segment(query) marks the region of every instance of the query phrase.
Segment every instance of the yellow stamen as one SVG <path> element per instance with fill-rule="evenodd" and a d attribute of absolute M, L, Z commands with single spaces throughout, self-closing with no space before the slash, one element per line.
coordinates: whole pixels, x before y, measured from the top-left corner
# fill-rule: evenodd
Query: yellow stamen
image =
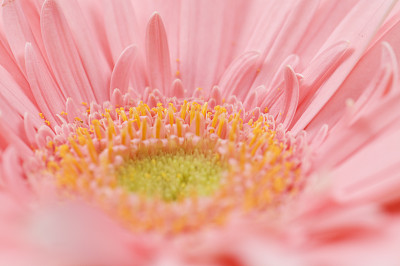
<path fill-rule="evenodd" d="M 257 142 L 253 149 L 251 153 L 252 155 L 253 156 L 254 156 L 260 146 L 264 143 L 266 138 L 264 134 Z"/>
<path fill-rule="evenodd" d="M 230 141 L 234 141 L 236 137 L 236 132 L 238 125 L 240 116 L 238 114 L 233 121 L 232 124 L 231 129 L 229 133 L 229 139 Z"/>
<path fill-rule="evenodd" d="M 180 120 L 178 118 L 176 121 L 177 133 L 178 137 L 182 137 L 182 124 Z"/>
<path fill-rule="evenodd" d="M 127 144 L 127 139 L 128 131 L 128 127 L 124 127 L 122 130 L 121 135 L 121 142 L 125 147 Z"/>
<path fill-rule="evenodd" d="M 161 130 L 161 122 L 162 124 L 160 117 L 157 117 L 156 122 L 156 138 L 160 139 L 158 138 L 160 138 Z"/>
<path fill-rule="evenodd" d="M 134 137 L 133 125 L 133 121 L 131 120 L 129 120 L 127 124 L 127 127 L 130 138 L 133 139 Z"/>
<path fill-rule="evenodd" d="M 89 153 L 91 160 L 95 163 L 97 163 L 97 159 L 98 155 L 94 146 L 92 139 L 88 133 L 87 135 L 87 142 L 86 142 Z"/>
<path fill-rule="evenodd" d="M 123 121 L 127 121 L 128 119 L 126 114 L 123 108 L 121 107 L 120 111 L 120 115 Z"/>
<path fill-rule="evenodd" d="M 195 115 L 196 131 L 196 135 L 199 136 L 200 136 L 200 126 L 201 122 L 200 113 L 198 110 Z"/>
<path fill-rule="evenodd" d="M 131 107 L 129 109 L 129 115 L 130 119 L 133 119 L 134 109 L 135 108 Z"/>
<path fill-rule="evenodd" d="M 100 122 L 96 119 L 92 121 L 93 127 L 94 125 L 94 129 L 97 139 L 99 139 L 99 141 L 102 137 L 100 127 Z"/>
<path fill-rule="evenodd" d="M 78 156 L 81 158 L 83 157 L 83 155 L 77 144 L 73 138 L 71 137 L 70 136 L 69 141 L 71 146 Z"/>
<path fill-rule="evenodd" d="M 112 142 L 114 133 L 112 133 L 116 130 L 114 128 L 110 127 L 108 127 L 107 130 L 107 138 L 108 142 Z"/>
<path fill-rule="evenodd" d="M 173 106 L 170 105 L 168 109 L 169 122 L 171 126 L 173 125 L 174 121 L 174 113 Z"/>
<path fill-rule="evenodd" d="M 142 131 L 141 129 L 142 133 L 142 140 L 145 140 L 147 136 L 146 137 L 147 131 L 147 120 L 144 118 L 142 122 L 141 121 L 142 127 Z"/>
<path fill-rule="evenodd" d="M 208 102 L 205 102 L 202 108 L 202 113 L 205 118 L 206 118 L 208 107 Z"/>
<path fill-rule="evenodd" d="M 221 135 L 224 123 L 225 123 L 225 115 L 224 113 L 219 121 L 217 132 L 217 134 L 220 138 L 221 136 Z"/>
<path fill-rule="evenodd" d="M 113 160 L 113 143 L 111 142 L 110 141 L 107 148 L 108 150 L 108 158 L 111 163 Z"/>
<path fill-rule="evenodd" d="M 187 102 L 185 99 L 183 106 L 182 104 L 181 113 L 181 117 L 184 121 L 186 117 L 187 107 Z"/>

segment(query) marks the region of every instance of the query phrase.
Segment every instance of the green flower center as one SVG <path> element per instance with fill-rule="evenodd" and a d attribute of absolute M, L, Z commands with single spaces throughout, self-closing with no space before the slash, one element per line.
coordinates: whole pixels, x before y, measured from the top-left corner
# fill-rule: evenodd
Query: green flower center
<path fill-rule="evenodd" d="M 206 152 L 196 149 L 189 151 L 181 149 L 176 151 L 170 152 L 159 151 L 158 153 L 150 155 L 140 155 L 124 163 L 117 171 L 117 184 L 130 192 L 149 197 L 159 198 L 168 202 L 181 200 L 188 197 L 197 196 L 207 196 L 213 193 L 219 186 L 223 172 L 226 168 L 219 158 L 218 154 L 210 152 Z"/>

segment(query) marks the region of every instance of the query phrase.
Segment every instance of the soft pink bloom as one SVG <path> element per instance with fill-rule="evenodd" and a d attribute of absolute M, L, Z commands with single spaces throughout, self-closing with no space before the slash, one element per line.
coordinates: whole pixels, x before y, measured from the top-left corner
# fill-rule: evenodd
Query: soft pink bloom
<path fill-rule="evenodd" d="M 395 0 L 298 0 L 145 1 L 115 0 L 4 0 L 1 8 L 0 55 L 0 265 L 397 265 L 400 260 L 400 140 L 400 84 L 398 60 L 400 56 L 400 7 Z M 145 199 L 115 184 L 114 171 L 143 148 L 149 153 L 168 148 L 172 143 L 189 149 L 194 145 L 205 153 L 209 151 L 226 160 L 230 167 L 220 188 L 208 196 L 177 194 L 178 200 L 171 203 L 158 199 Z"/>

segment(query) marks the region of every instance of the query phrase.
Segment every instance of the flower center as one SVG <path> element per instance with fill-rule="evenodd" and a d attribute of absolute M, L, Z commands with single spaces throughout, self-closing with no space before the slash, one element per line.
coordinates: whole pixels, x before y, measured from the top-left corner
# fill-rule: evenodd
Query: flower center
<path fill-rule="evenodd" d="M 124 163 L 117 171 L 117 184 L 122 187 L 126 188 L 129 192 L 135 193 L 149 197 L 157 197 L 167 201 L 183 200 L 191 195 L 207 196 L 215 192 L 218 187 L 224 168 L 221 163 L 218 156 L 214 155 L 209 151 L 201 151 L 197 149 L 191 151 L 187 151 L 182 148 L 172 152 L 156 150 L 151 154 L 141 155 Z"/>
<path fill-rule="evenodd" d="M 274 122 L 274 117 L 258 110 L 245 111 L 241 103 L 215 105 L 215 98 L 208 102 L 201 100 L 183 100 L 159 98 L 159 102 L 148 105 L 125 94 L 124 101 L 118 107 L 105 102 L 102 106 L 92 103 L 73 114 L 64 112 L 64 124 L 55 127 L 53 134 L 49 128 L 46 134 L 39 132 L 38 137 L 45 135 L 46 141 L 39 142 L 33 158 L 26 166 L 27 178 L 36 186 L 43 184 L 48 188 L 50 182 L 61 197 L 80 197 L 104 209 L 134 231 L 156 230 L 167 233 L 176 233 L 196 230 L 206 226 L 222 225 L 233 215 L 270 210 L 275 210 L 298 193 L 304 185 L 305 141 L 300 137 L 295 137 Z"/>

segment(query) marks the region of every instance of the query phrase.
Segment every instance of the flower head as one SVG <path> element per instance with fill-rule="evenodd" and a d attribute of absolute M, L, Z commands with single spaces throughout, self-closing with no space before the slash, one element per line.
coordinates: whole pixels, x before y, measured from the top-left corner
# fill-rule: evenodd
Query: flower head
<path fill-rule="evenodd" d="M 397 51 L 399 15 L 395 1 L 350 1 L 344 2 L 307 0 L 297 1 L 147 1 L 30 1 L 3 1 L 0 55 L 0 156 L 0 211 L 1 261 L 7 264 L 93 265 L 180 264 L 184 265 L 279 264 L 305 265 L 392 262 L 399 259 L 393 246 L 399 243 L 398 216 L 400 101 Z M 375 252 L 373 258 L 359 259 L 367 248 Z"/>

